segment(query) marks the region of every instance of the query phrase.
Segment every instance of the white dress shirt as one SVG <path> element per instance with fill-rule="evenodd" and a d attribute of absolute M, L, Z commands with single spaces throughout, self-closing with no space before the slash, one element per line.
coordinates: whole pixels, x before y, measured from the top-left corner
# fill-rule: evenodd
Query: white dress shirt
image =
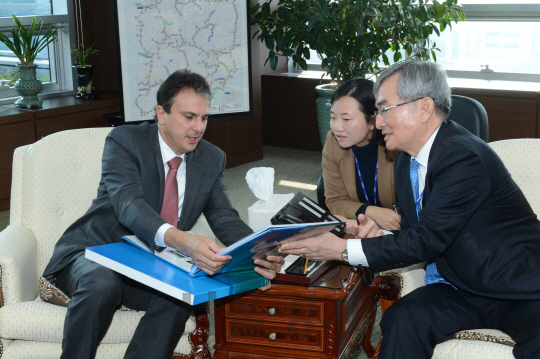
<path fill-rule="evenodd" d="M 425 185 L 425 179 L 427 171 L 429 156 L 434 140 L 440 128 L 439 126 L 419 152 L 416 158 L 411 156 L 411 160 L 416 159 L 419 164 L 419 194 L 423 192 Z M 348 257 L 350 265 L 358 265 L 369 266 L 368 262 L 362 247 L 361 239 L 348 239 Z M 383 230 L 384 234 L 393 234 L 389 231 Z M 421 201 L 419 205 L 422 205 Z"/>
<path fill-rule="evenodd" d="M 184 199 L 186 180 L 186 174 L 185 153 L 177 157 L 183 158 L 176 175 L 178 186 L 178 218 L 180 218 L 181 213 L 183 205 Z M 164 167 L 165 171 L 165 179 L 166 179 L 169 169 L 167 162 L 173 158 L 177 156 L 173 150 L 166 144 L 158 130 L 159 142 Z M 158 230 L 155 236 L 155 244 L 160 247 L 165 247 L 164 239 L 164 235 L 167 230 L 173 226 L 168 223 L 164 223 Z"/>

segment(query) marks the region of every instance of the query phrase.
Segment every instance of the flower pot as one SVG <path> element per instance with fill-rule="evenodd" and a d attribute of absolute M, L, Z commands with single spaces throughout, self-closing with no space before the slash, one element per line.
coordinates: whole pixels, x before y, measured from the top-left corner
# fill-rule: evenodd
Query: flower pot
<path fill-rule="evenodd" d="M 93 74 L 93 65 L 88 65 L 81 67 L 80 65 L 72 66 L 76 69 L 77 83 L 77 89 L 76 98 L 83 99 L 94 99 L 98 97 L 92 84 Z"/>
<path fill-rule="evenodd" d="M 43 101 L 36 96 L 42 89 L 42 85 L 41 81 L 37 79 L 36 74 L 37 65 L 23 65 L 17 64 L 19 78 L 16 82 L 14 88 L 22 96 L 15 101 L 15 106 L 21 108 L 41 108 Z"/>
<path fill-rule="evenodd" d="M 330 129 L 330 118 L 331 100 L 332 96 L 336 89 L 335 85 L 329 84 L 320 85 L 315 88 L 318 98 L 316 102 L 317 120 L 320 138 L 321 143 L 324 149 L 324 146 L 327 134 Z"/>

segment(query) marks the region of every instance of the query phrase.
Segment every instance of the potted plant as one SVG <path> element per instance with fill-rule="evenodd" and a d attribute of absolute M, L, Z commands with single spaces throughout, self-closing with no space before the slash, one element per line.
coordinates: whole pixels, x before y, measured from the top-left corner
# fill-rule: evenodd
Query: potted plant
<path fill-rule="evenodd" d="M 94 44 L 86 48 L 83 43 L 79 43 L 79 47 L 72 43 L 71 44 L 71 52 L 77 57 L 78 64 L 72 67 L 75 68 L 77 77 L 77 90 L 76 97 L 82 99 L 93 99 L 98 97 L 92 84 L 93 74 L 93 65 L 87 63 L 90 57 L 99 55 L 99 50 L 93 50 Z"/>
<path fill-rule="evenodd" d="M 42 89 L 42 82 L 36 78 L 36 73 L 37 65 L 34 65 L 34 61 L 37 55 L 53 41 L 57 38 L 58 29 L 53 23 L 44 33 L 42 32 L 43 24 L 41 19 L 36 27 L 36 20 L 34 16 L 30 29 L 26 30 L 17 17 L 12 15 L 15 23 L 10 31 L 11 38 L 4 34 L 0 33 L 0 42 L 4 43 L 17 57 L 20 62 L 17 66 L 19 77 L 15 84 L 15 88 L 22 97 L 15 102 L 16 107 L 25 108 L 42 107 L 43 101 L 36 96 Z"/>
<path fill-rule="evenodd" d="M 318 119 L 321 140 L 323 144 L 329 128 L 330 99 L 334 89 L 342 82 L 349 79 L 378 73 L 381 65 L 390 66 L 389 55 L 395 62 L 415 58 L 436 60 L 436 43 L 430 40 L 429 36 L 451 28 L 451 22 L 465 19 L 464 13 L 456 0 L 448 0 L 441 2 L 431 0 L 279 0 L 276 8 L 271 8 L 272 0 L 267 0 L 251 6 L 251 24 L 261 28 L 252 35 L 265 44 L 269 51 L 267 61 L 275 71 L 280 57 L 291 58 L 294 64 L 307 71 L 306 60 L 310 59 L 310 49 L 315 51 L 321 62 L 321 66 L 332 81 L 332 86 L 317 86 L 317 93 L 326 97 L 317 101 L 317 112 L 327 112 L 326 117 Z"/>

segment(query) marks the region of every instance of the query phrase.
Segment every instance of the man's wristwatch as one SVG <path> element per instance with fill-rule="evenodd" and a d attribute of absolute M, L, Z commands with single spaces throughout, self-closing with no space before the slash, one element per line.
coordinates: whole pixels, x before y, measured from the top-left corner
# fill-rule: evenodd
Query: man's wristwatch
<path fill-rule="evenodd" d="M 346 240 L 345 248 L 343 252 L 342 251 L 342 256 L 343 262 L 344 260 L 347 264 L 348 262 L 348 240 Z"/>

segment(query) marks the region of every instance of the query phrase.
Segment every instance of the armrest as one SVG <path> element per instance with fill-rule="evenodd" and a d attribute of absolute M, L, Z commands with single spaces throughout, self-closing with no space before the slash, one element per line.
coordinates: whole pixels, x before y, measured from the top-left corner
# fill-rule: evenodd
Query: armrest
<path fill-rule="evenodd" d="M 391 275 L 398 274 L 401 278 L 401 292 L 400 296 L 402 297 L 406 295 L 416 289 L 420 287 L 425 285 L 424 279 L 425 275 L 425 262 L 415 264 L 407 267 L 396 269 L 381 273 L 381 275 Z"/>
<path fill-rule="evenodd" d="M 400 298 L 401 289 L 402 285 L 400 276 L 396 274 L 390 274 L 377 277 L 373 280 L 372 287 L 373 292 L 379 297 L 381 306 L 382 313 L 384 313 L 386 309 L 392 305 L 396 300 Z"/>
<path fill-rule="evenodd" d="M 16 302 L 33 300 L 37 297 L 38 291 L 37 260 L 37 255 L 36 240 L 32 231 L 25 227 L 14 225 L 10 225 L 0 233 L 0 306 Z"/>

